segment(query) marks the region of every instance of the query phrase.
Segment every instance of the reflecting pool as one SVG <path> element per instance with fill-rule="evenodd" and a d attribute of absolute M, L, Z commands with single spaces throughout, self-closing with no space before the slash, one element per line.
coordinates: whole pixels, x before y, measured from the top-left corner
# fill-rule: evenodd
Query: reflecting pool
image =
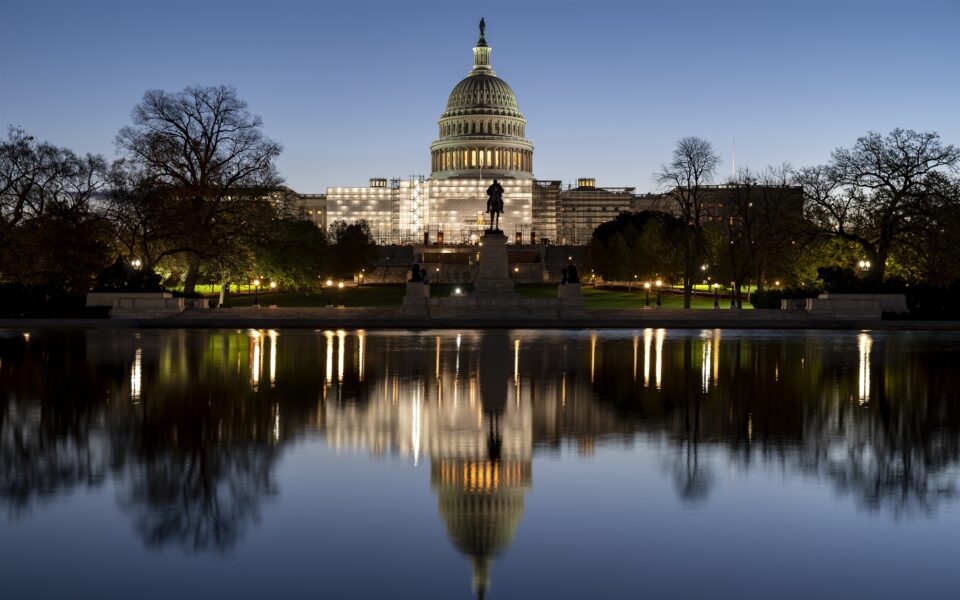
<path fill-rule="evenodd" d="M 576 598 L 758 597 L 793 598 L 939 598 L 960 596 L 960 337 L 955 333 L 687 330 L 586 330 L 382 331 L 342 330 L 176 330 L 0 331 L 0 596 L 7 598 L 81 597 Z"/>

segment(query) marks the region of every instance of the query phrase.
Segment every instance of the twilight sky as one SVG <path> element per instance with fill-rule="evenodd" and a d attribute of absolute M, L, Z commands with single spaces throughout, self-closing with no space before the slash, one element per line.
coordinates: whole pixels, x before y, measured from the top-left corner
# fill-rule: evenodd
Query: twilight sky
<path fill-rule="evenodd" d="M 285 145 L 278 164 L 289 185 L 299 192 L 322 192 L 329 186 L 365 185 L 368 178 L 429 174 L 429 148 L 450 89 L 470 70 L 479 17 L 485 17 L 494 70 L 513 87 L 528 123 L 527 134 L 535 146 L 535 176 L 569 182 L 580 176 L 596 177 L 599 185 L 655 189 L 652 176 L 681 136 L 694 135 L 710 139 L 723 156 L 722 177 L 730 173 L 732 143 L 736 137 L 736 165 L 757 168 L 786 161 L 797 167 L 826 161 L 832 148 L 849 145 L 868 130 L 886 132 L 895 127 L 938 131 L 947 143 L 960 144 L 960 2 L 956 0 L 709 1 L 473 2 L 262 1 L 210 0 L 98 1 L 0 0 L 0 126 L 19 125 L 38 138 L 79 151 L 116 156 L 113 139 L 146 89 L 180 90 L 186 85 L 232 84 L 264 122 L 265 133 Z"/>

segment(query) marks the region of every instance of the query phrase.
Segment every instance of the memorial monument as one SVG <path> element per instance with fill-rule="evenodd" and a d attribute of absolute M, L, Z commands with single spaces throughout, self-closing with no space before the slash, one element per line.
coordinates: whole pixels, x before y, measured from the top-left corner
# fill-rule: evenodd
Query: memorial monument
<path fill-rule="evenodd" d="M 499 218 L 504 209 L 503 187 L 496 178 L 486 191 L 488 196 L 486 212 L 490 215 L 490 223 L 480 241 L 479 268 L 471 296 L 480 299 L 518 299 L 510 277 L 507 250 L 507 237 L 499 227 Z"/>

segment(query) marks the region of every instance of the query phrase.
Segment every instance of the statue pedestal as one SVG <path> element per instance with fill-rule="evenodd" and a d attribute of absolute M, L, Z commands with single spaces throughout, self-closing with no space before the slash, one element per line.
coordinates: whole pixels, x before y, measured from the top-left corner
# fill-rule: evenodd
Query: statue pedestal
<path fill-rule="evenodd" d="M 566 283 L 558 286 L 558 298 L 562 305 L 579 306 L 585 306 L 585 302 L 583 297 L 580 283 Z"/>
<path fill-rule="evenodd" d="M 514 290 L 513 282 L 510 277 L 506 245 L 507 238 L 502 231 L 486 231 L 481 240 L 479 263 L 479 269 L 471 297 L 482 298 L 519 298 L 518 294 Z"/>
<path fill-rule="evenodd" d="M 421 282 L 408 282 L 406 285 L 406 292 L 403 301 L 403 306 L 404 314 L 412 316 L 427 316 L 428 312 L 428 304 L 430 296 L 430 286 Z"/>

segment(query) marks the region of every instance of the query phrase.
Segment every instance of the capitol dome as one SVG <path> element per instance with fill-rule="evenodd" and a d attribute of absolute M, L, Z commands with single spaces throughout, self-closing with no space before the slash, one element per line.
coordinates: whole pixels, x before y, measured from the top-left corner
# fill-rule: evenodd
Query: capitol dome
<path fill-rule="evenodd" d="M 533 145 L 524 137 L 526 121 L 519 110 L 516 96 L 510 86 L 496 75 L 490 65 L 491 48 L 486 44 L 483 24 L 481 24 L 481 36 L 474 50 L 474 65 L 469 74 L 454 87 L 449 96 L 446 108 L 439 120 L 439 138 L 431 145 L 432 179 L 476 179 L 480 178 L 519 179 L 532 179 Z"/>

